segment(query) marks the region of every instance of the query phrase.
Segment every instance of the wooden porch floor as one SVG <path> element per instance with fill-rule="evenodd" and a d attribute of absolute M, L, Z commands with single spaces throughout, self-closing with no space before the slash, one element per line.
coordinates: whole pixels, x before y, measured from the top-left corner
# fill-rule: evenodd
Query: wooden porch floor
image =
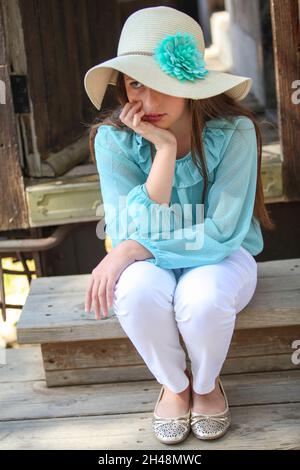
<path fill-rule="evenodd" d="M 153 434 L 151 427 L 151 417 L 161 386 L 156 380 L 56 387 L 47 388 L 45 381 L 40 347 L 31 346 L 6 350 L 6 364 L 0 366 L 0 414 L 0 449 L 95 449 L 99 450 L 128 449 L 177 449 L 193 449 L 300 449 L 300 370 L 222 375 L 223 382 L 232 412 L 232 425 L 228 432 L 220 439 L 208 442 L 198 440 L 191 433 L 185 441 L 177 445 L 165 445 L 160 443 Z"/>

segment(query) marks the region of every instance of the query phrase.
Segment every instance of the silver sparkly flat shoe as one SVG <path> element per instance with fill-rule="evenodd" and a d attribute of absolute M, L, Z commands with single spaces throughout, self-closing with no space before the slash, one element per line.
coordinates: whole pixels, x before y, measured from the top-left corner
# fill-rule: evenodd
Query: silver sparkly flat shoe
<path fill-rule="evenodd" d="M 207 440 L 216 439 L 224 435 L 228 429 L 231 423 L 231 415 L 225 391 L 219 377 L 219 382 L 220 388 L 224 396 L 225 400 L 226 407 L 224 411 L 219 413 L 213 414 L 202 414 L 191 411 L 191 428 L 193 433 L 196 438 L 203 440 Z"/>
<path fill-rule="evenodd" d="M 161 417 L 156 414 L 157 407 L 162 397 L 164 390 L 164 385 L 161 389 L 159 396 L 156 403 L 152 419 L 152 427 L 155 435 L 158 440 L 163 443 L 168 444 L 175 444 L 183 441 L 189 435 L 190 431 L 190 416 L 191 410 L 188 411 L 187 414 L 181 416 L 169 418 L 167 417 Z"/>

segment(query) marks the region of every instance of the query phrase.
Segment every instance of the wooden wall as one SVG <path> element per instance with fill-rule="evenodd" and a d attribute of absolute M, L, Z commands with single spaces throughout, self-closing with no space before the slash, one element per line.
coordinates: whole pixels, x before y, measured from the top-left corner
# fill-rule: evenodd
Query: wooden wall
<path fill-rule="evenodd" d="M 0 114 L 0 230 L 12 230 L 16 228 L 25 228 L 28 226 L 27 209 L 22 172 L 19 157 L 20 151 L 20 145 L 18 137 L 18 131 L 12 96 L 10 78 L 10 64 L 7 40 L 5 34 L 4 13 L 2 1 L 0 3 L 0 75 L 1 85 Z"/>
<path fill-rule="evenodd" d="M 58 151 L 78 138 L 83 132 L 83 121 L 91 119 L 93 109 L 84 89 L 83 81 L 85 73 L 92 66 L 109 58 L 114 55 L 119 29 L 119 25 L 116 2 L 109 0 L 19 0 L 23 25 L 30 93 L 33 107 L 36 137 L 38 142 L 38 150 L 42 155 L 48 151 Z"/>
<path fill-rule="evenodd" d="M 299 201 L 300 197 L 300 103 L 299 94 L 300 64 L 300 0 L 270 0 L 272 20 L 273 40 L 275 63 L 276 84 L 279 122 L 281 144 L 283 156 L 283 186 L 284 194 L 288 197 L 289 201 Z"/>

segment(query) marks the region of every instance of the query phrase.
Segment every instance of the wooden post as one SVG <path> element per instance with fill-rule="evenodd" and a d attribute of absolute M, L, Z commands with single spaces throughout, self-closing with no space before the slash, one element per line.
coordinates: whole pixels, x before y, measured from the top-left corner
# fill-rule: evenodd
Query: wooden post
<path fill-rule="evenodd" d="M 283 158 L 283 191 L 289 200 L 300 200 L 300 95 L 299 91 L 300 69 L 300 0 L 271 0 L 270 4 L 271 8 L 275 69 L 278 110 L 279 133 L 281 142 Z"/>
<path fill-rule="evenodd" d="M 1 214 L 0 221 L 0 231 L 7 230 L 28 228 L 28 218 L 23 179 L 20 163 L 20 149 L 18 139 L 17 124 L 15 115 L 11 90 L 9 62 L 5 37 L 3 4 L 1 1 L 0 6 L 0 81 L 1 85 L 0 116 L 0 188 L 1 186 L 0 199 Z"/>

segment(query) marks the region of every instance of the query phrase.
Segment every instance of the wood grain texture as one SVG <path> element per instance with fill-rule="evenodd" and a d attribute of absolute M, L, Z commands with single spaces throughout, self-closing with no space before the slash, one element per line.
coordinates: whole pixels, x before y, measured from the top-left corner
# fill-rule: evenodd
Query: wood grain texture
<path fill-rule="evenodd" d="M 1 413 L 0 418 L 0 449 L 153 449 L 166 449 L 165 445 L 158 443 L 151 428 L 152 413 L 161 385 L 155 380 L 151 380 L 51 388 L 47 388 L 45 381 L 37 377 L 42 371 L 42 362 L 37 355 L 37 347 L 7 350 L 7 365 L 1 370 L 3 379 L 0 390 Z M 177 444 L 176 449 L 300 449 L 299 427 L 300 417 L 299 387 L 300 383 L 300 369 L 287 371 L 222 375 L 222 381 L 227 395 L 232 416 L 232 424 L 229 431 L 222 439 L 206 443 L 195 439 L 191 433 L 183 443 Z M 18 368 L 30 363 L 32 353 L 31 377 L 28 373 L 21 378 Z"/>
<path fill-rule="evenodd" d="M 1 209 L 0 216 L 0 231 L 28 228 L 28 216 L 24 184 L 20 163 L 20 155 L 21 149 L 18 135 L 17 118 L 14 109 L 10 77 L 10 65 L 9 52 L 7 48 L 4 19 L 4 6 L 1 1 L 0 6 L 0 74 L 1 89 L 4 90 L 4 95 L 0 101 L 0 184 L 1 189 L 0 194 L 0 205 Z"/>
<path fill-rule="evenodd" d="M 42 343 L 106 339 L 111 338 L 122 338 L 126 336 L 117 319 L 113 309 L 110 309 L 108 317 L 95 320 L 92 312 L 87 316 L 84 311 L 84 303 L 85 291 L 90 275 L 72 275 L 40 278 L 33 280 L 30 293 L 26 300 L 17 328 L 18 339 L 19 343 Z M 235 330 L 258 328 L 286 327 L 300 324 L 300 259 L 287 260 L 271 261 L 258 263 L 258 280 L 255 294 L 245 309 L 237 314 Z"/>
<path fill-rule="evenodd" d="M 295 81 L 299 80 L 300 60 L 300 49 L 299 45 L 300 29 L 299 1 L 295 0 L 270 0 L 272 24 L 274 57 L 275 63 L 276 88 L 277 96 L 280 136 L 283 158 L 282 176 L 283 180 L 283 193 L 291 200 L 300 200 L 300 194 L 300 118 L 299 93 L 293 97 L 299 89 L 299 85 L 295 86 Z"/>

